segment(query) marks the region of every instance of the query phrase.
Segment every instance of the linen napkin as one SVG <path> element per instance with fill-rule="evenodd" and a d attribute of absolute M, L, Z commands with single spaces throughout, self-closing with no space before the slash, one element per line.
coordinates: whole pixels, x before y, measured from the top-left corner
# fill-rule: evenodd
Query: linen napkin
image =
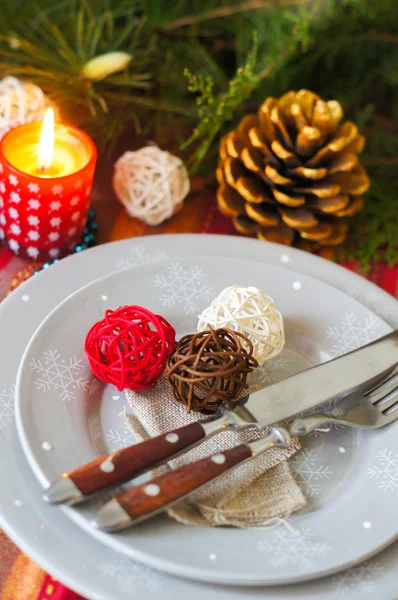
<path fill-rule="evenodd" d="M 289 448 L 273 448 L 228 472 L 216 480 L 190 495 L 190 498 L 175 505 L 168 510 L 168 515 L 181 523 L 195 525 L 249 527 L 265 524 L 269 519 L 285 517 L 305 506 L 306 501 L 291 472 L 287 459 L 294 455 L 301 446 L 295 439 Z M 185 407 L 173 399 L 170 384 L 165 378 L 161 378 L 156 387 L 145 391 L 127 391 L 126 396 L 132 412 L 126 412 L 124 416 L 128 428 L 141 441 L 205 418 L 201 415 L 193 412 L 187 414 Z M 267 430 L 250 429 L 243 431 L 227 430 L 219 433 L 188 452 L 175 458 L 151 473 L 155 476 L 207 456 L 262 437 Z"/>

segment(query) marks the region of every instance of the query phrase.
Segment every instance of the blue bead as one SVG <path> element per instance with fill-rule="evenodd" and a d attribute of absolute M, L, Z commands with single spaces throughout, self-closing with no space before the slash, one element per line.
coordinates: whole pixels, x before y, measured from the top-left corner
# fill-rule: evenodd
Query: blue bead
<path fill-rule="evenodd" d="M 90 208 L 88 212 L 89 219 L 91 216 L 91 218 L 95 218 L 96 214 L 96 211 L 92 208 Z"/>
<path fill-rule="evenodd" d="M 37 269 L 32 273 L 35 275 L 36 275 L 41 271 Z"/>
<path fill-rule="evenodd" d="M 58 263 L 60 259 L 57 258 L 53 260 L 53 264 Z"/>
<path fill-rule="evenodd" d="M 94 232 L 94 231 L 98 231 L 99 227 L 99 224 L 96 222 L 94 222 L 90 224 L 90 230 Z"/>
<path fill-rule="evenodd" d="M 84 248 L 83 249 L 82 245 L 77 245 L 75 248 L 75 252 L 77 253 L 82 251 Z"/>

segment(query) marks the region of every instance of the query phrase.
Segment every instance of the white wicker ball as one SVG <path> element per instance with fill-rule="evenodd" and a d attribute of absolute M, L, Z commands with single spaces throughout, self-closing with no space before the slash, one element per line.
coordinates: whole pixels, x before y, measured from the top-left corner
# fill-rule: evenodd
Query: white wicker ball
<path fill-rule="evenodd" d="M 8 76 L 0 81 L 0 139 L 11 129 L 22 124 L 43 120 L 46 108 L 53 106 L 51 102 L 39 87 L 31 83 L 22 81 L 14 77 Z"/>
<path fill-rule="evenodd" d="M 234 285 L 224 289 L 199 316 L 198 331 L 204 331 L 209 325 L 215 328 L 226 327 L 242 333 L 252 341 L 254 351 L 253 354 L 260 366 L 267 360 L 275 357 L 283 349 L 285 340 L 282 314 L 276 309 L 274 301 L 263 292 L 255 287 L 245 287 Z"/>
<path fill-rule="evenodd" d="M 114 189 L 117 196 L 131 216 L 136 217 L 150 225 L 158 225 L 170 217 L 182 207 L 183 201 L 190 188 L 188 172 L 179 158 L 155 146 L 149 146 L 133 152 L 127 151 L 115 164 L 113 182 Z"/>

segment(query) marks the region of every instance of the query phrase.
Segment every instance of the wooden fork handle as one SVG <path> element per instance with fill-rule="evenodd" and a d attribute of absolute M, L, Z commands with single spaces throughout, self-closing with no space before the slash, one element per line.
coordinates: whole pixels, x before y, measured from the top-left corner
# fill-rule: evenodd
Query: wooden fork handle
<path fill-rule="evenodd" d="M 112 454 L 103 456 L 85 465 L 68 472 L 64 477 L 69 477 L 81 493 L 83 497 L 81 499 L 107 487 L 125 482 L 165 462 L 192 447 L 204 439 L 206 435 L 204 428 L 196 422 L 183 427 L 144 441 L 135 445 L 119 450 Z"/>
<path fill-rule="evenodd" d="M 109 503 L 118 502 L 132 522 L 136 522 L 159 512 L 230 469 L 252 457 L 252 450 L 249 445 L 243 444 L 236 447 L 205 458 L 158 477 L 147 483 L 131 488 Z"/>

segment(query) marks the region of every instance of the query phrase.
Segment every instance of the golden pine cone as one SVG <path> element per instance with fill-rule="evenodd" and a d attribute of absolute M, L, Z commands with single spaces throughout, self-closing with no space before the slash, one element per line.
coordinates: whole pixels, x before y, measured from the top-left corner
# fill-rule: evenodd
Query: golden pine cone
<path fill-rule="evenodd" d="M 218 186 L 217 199 L 219 210 L 232 218 L 236 229 L 247 234 L 255 234 L 258 238 L 288 245 L 294 244 L 304 249 L 325 246 L 336 246 L 345 240 L 348 229 L 345 219 L 357 213 L 363 206 L 362 194 L 370 187 L 369 179 L 357 156 L 362 151 L 365 141 L 354 123 L 347 121 L 340 124 L 343 114 L 340 104 L 333 100 L 326 102 L 313 92 L 301 89 L 298 93 L 291 91 L 278 99 L 268 97 L 256 114 L 249 114 L 242 119 L 236 130 L 230 132 L 221 140 L 217 173 Z"/>

